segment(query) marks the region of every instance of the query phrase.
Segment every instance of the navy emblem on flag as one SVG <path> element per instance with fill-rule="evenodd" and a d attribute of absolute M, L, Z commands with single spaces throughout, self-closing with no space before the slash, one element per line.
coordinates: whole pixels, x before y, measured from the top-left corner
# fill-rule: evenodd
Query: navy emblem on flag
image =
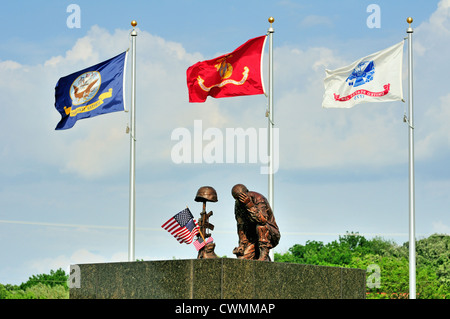
<path fill-rule="evenodd" d="M 72 100 L 72 105 L 79 105 L 89 101 L 96 95 L 100 87 L 101 83 L 101 74 L 97 71 L 90 71 L 85 73 L 84 73 L 75 79 L 74 83 L 70 86 L 70 96 Z"/>
<path fill-rule="evenodd" d="M 365 61 L 361 62 L 355 67 L 350 75 L 346 80 L 349 86 L 357 87 L 373 80 L 373 74 L 375 73 L 374 62 L 372 61 Z"/>
<path fill-rule="evenodd" d="M 126 51 L 110 59 L 85 69 L 79 71 L 64 77 L 60 78 L 55 88 L 55 107 L 61 115 L 61 119 L 56 128 L 56 130 L 68 129 L 74 126 L 77 120 L 92 117 L 103 114 L 124 110 L 124 77 L 127 53 Z"/>

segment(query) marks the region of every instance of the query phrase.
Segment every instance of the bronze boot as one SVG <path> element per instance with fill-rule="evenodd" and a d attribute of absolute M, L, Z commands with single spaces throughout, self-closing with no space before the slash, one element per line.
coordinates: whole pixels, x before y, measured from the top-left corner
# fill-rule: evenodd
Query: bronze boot
<path fill-rule="evenodd" d="M 259 256 L 258 260 L 263 261 L 271 261 L 269 254 L 270 250 L 270 244 L 267 242 L 259 242 Z"/>

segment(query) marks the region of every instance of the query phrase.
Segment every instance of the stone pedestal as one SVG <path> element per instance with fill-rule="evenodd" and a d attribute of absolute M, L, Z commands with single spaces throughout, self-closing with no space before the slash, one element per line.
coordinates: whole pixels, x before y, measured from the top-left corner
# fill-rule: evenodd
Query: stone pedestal
<path fill-rule="evenodd" d="M 231 299 L 365 299 L 365 270 L 359 269 L 320 266 L 224 258 L 210 259 L 174 260 L 88 264 L 77 264 L 78 273 L 74 277 L 79 282 L 72 282 L 71 286 L 79 286 L 79 288 L 70 288 L 70 299 Z"/>

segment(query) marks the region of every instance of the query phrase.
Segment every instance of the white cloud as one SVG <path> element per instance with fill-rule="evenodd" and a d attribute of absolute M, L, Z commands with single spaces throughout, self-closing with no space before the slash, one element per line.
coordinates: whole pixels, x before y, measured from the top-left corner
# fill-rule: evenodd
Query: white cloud
<path fill-rule="evenodd" d="M 450 93 L 439 98 L 440 103 L 428 109 L 423 113 L 425 118 L 423 132 L 424 137 L 417 142 L 417 154 L 418 158 L 429 159 L 434 157 L 434 155 L 450 148 L 450 132 L 448 128 L 448 123 L 450 119 Z"/>
<path fill-rule="evenodd" d="M 3 142 L 0 151 L 5 156 L 3 168 L 12 166 L 8 161 L 14 161 L 14 170 L 25 170 L 20 165 L 22 158 L 34 158 L 36 163 L 56 165 L 62 173 L 73 173 L 89 178 L 110 175 L 128 164 L 129 136 L 125 134 L 129 113 L 119 112 L 77 122 L 73 129 L 62 131 L 53 131 L 61 117 L 54 108 L 54 86 L 59 78 L 104 60 L 126 49 L 129 44 L 129 34 L 125 31 L 117 29 L 113 35 L 98 26 L 94 26 L 63 55 L 50 58 L 42 65 L 23 66 L 13 61 L 2 61 L 0 67 L 3 71 L 0 75 L 0 104 L 5 108 L 2 119 Z M 193 112 L 185 105 L 187 100 L 187 90 L 185 82 L 185 69 L 199 58 L 199 54 L 187 54 L 180 44 L 169 42 L 145 32 L 139 32 L 137 67 L 137 128 L 138 150 L 144 163 L 150 161 L 167 159 L 170 136 L 170 130 L 182 123 L 186 124 L 184 119 L 189 112 L 200 115 L 200 107 Z M 213 106 L 209 111 L 216 125 L 220 122 L 217 107 Z M 126 94 L 128 109 L 130 103 L 129 80 Z M 14 139 L 5 138 L 12 134 Z M 6 172 L 12 174 L 9 167 Z"/>
<path fill-rule="evenodd" d="M 333 47 L 306 47 L 301 39 L 284 38 L 281 31 L 275 49 L 275 123 L 280 133 L 280 170 L 275 179 L 275 215 L 284 235 L 279 249 L 286 249 L 304 239 L 294 234 L 342 233 L 346 231 L 407 233 L 407 181 L 386 179 L 350 182 L 344 178 L 323 181 L 327 172 L 343 174 L 361 164 L 371 174 L 376 169 L 403 163 L 405 180 L 407 173 L 407 126 L 402 121 L 405 104 L 398 102 L 359 105 L 349 110 L 326 110 L 321 108 L 324 70 L 345 66 L 356 58 L 354 48 L 340 51 Z M 118 54 L 130 46 L 129 31 L 116 29 L 113 33 L 94 25 L 62 55 L 50 57 L 43 64 L 29 65 L 10 60 L 0 62 L 0 105 L 2 109 L 0 120 L 0 174 L 5 181 L 2 187 L 2 220 L 23 220 L 82 225 L 128 225 L 128 178 L 129 158 L 129 135 L 124 134 L 129 114 L 115 113 L 79 121 L 70 131 L 53 131 L 60 117 L 54 107 L 54 86 L 59 78 Z M 267 193 L 267 177 L 259 175 L 259 164 L 249 168 L 231 164 L 224 166 L 185 164 L 172 171 L 170 152 L 176 141 L 170 141 L 171 132 L 178 127 L 192 128 L 194 120 L 203 119 L 203 128 L 267 127 L 266 109 L 268 100 L 263 96 L 239 97 L 228 99 L 208 99 L 206 103 L 190 104 L 188 100 L 185 74 L 187 67 L 204 58 L 200 53 L 186 51 L 184 45 L 138 29 L 137 46 L 137 166 L 137 227 L 155 228 L 185 205 L 191 205 L 196 216 L 202 208 L 192 201 L 200 185 L 209 184 L 218 190 L 219 203 L 209 206 L 213 211 L 218 254 L 231 256 L 237 241 L 230 189 L 233 183 L 244 182 L 257 191 Z M 415 28 L 416 158 L 422 161 L 421 168 L 432 166 L 437 157 L 448 152 L 450 139 L 448 127 L 450 93 L 446 79 L 447 56 L 442 52 L 449 52 L 448 32 L 449 28 L 449 1 L 442 1 L 429 20 Z M 114 235 L 114 248 L 107 236 L 85 233 L 71 237 L 68 230 L 55 241 L 53 229 L 40 234 L 34 244 L 45 249 L 45 256 L 24 241 L 23 236 L 32 232 L 22 229 L 18 231 L 10 225 L 2 232 L 4 238 L 17 238 L 18 246 L 5 245 L 1 259 L 10 260 L 10 269 L 19 263 L 29 266 L 26 274 L 36 274 L 78 263 L 126 261 L 126 230 Z M 424 192 L 423 181 L 417 181 L 417 206 L 418 228 L 448 233 L 448 219 L 445 214 L 448 189 L 444 168 L 434 167 L 443 183 L 430 182 Z M 148 260 L 185 256 L 195 258 L 195 251 L 180 245 L 165 232 L 138 231 L 137 258 Z M 372 39 L 360 38 L 356 40 L 361 53 Z M 21 259 L 34 258 L 32 253 L 50 258 L 35 257 L 30 265 Z M 353 41 L 349 32 L 337 40 Z M 298 169 L 304 169 L 305 175 L 290 172 Z M 9 269 L 1 274 L 10 277 Z"/>
<path fill-rule="evenodd" d="M 276 124 L 280 128 L 281 144 L 281 164 L 283 168 L 342 167 L 349 167 L 353 165 L 380 166 L 407 163 L 407 125 L 401 121 L 408 104 L 402 102 L 361 104 L 350 110 L 325 110 L 320 107 L 322 101 L 324 70 L 345 66 L 356 57 L 338 53 L 329 48 L 305 48 L 280 47 L 275 52 L 276 79 L 275 86 L 275 108 Z M 447 64 L 447 57 L 441 52 L 448 52 L 450 48 L 449 41 L 441 41 L 450 37 L 450 1 L 442 0 L 428 21 L 421 24 L 416 28 L 414 35 L 414 49 L 418 55 L 414 61 L 415 134 L 416 158 L 420 160 L 433 159 L 443 148 L 447 149 L 450 142 L 448 123 L 450 117 L 448 101 L 450 97 L 445 73 L 441 69 Z M 405 48 L 404 63 L 404 94 L 407 98 L 407 74 L 406 70 L 407 56 Z"/>
<path fill-rule="evenodd" d="M 442 221 L 437 221 L 439 222 L 434 222 L 432 223 L 433 229 L 433 233 L 444 234 L 450 234 L 450 227 L 449 225 L 445 225 Z"/>
<path fill-rule="evenodd" d="M 366 165 L 390 165 L 404 162 L 406 145 L 404 141 L 405 127 L 401 120 L 405 105 L 401 103 L 383 103 L 358 106 L 350 110 L 325 110 L 321 108 L 324 72 L 325 68 L 333 69 L 349 63 L 354 57 L 345 56 L 325 47 L 306 48 L 283 46 L 275 48 L 275 122 L 280 131 L 281 164 L 283 168 L 339 167 L 362 163 Z M 62 173 L 73 173 L 89 178 L 108 175 L 127 168 L 128 162 L 129 136 L 124 133 L 129 114 L 119 113 L 81 121 L 65 133 L 52 131 L 60 117 L 53 107 L 54 100 L 52 89 L 59 77 L 106 59 L 128 47 L 130 38 L 128 31 L 118 30 L 112 33 L 94 25 L 65 55 L 50 58 L 43 65 L 25 66 L 12 61 L 2 61 L 0 67 L 4 71 L 0 77 L 0 103 L 8 106 L 8 120 L 3 119 L 3 130 L 23 132 L 29 135 L 19 134 L 18 139 L 4 142 L 0 153 L 7 156 L 32 157 L 41 162 L 57 166 Z M 172 131 L 178 127 L 192 127 L 194 120 L 202 118 L 204 127 L 263 127 L 267 124 L 264 116 L 265 98 L 259 97 L 209 100 L 205 103 L 188 104 L 185 74 L 187 67 L 204 58 L 200 54 L 187 52 L 181 44 L 138 30 L 137 79 L 137 152 L 141 165 L 170 162 L 170 151 L 174 143 L 170 138 Z M 417 27 L 419 54 L 416 77 L 429 77 L 430 70 L 437 70 L 445 62 L 445 57 L 434 58 L 448 45 L 439 39 L 449 32 L 449 1 L 441 1 L 429 20 Z M 450 139 L 446 125 L 449 114 L 447 110 L 448 90 L 440 98 L 440 106 L 428 110 L 421 124 L 429 129 L 426 135 L 416 137 L 418 157 L 430 157 Z M 419 100 L 423 94 L 418 88 L 414 94 Z M 129 108 L 129 88 L 127 88 L 127 104 Z M 437 72 L 432 80 L 439 81 Z M 425 69 L 422 63 L 428 61 Z"/>
<path fill-rule="evenodd" d="M 449 22 L 450 12 L 450 0 L 441 0 L 438 4 L 437 10 L 430 16 L 429 20 L 424 22 L 419 25 L 415 31 L 418 36 L 417 42 L 415 45 L 415 50 L 417 54 L 421 56 L 428 52 L 433 51 L 435 46 L 440 43 L 440 45 L 447 45 L 443 39 L 448 39 L 450 35 L 450 26 Z"/>
<path fill-rule="evenodd" d="M 22 66 L 19 63 L 12 61 L 9 60 L 7 61 L 0 62 L 0 70 L 4 71 L 9 70 L 13 70 L 18 69 Z"/>
<path fill-rule="evenodd" d="M 448 122 L 450 119 L 449 104 L 450 92 L 446 78 L 446 74 L 445 70 L 448 63 L 448 58 L 443 52 L 450 52 L 450 43 L 444 40 L 450 37 L 450 0 L 441 0 L 436 10 L 430 17 L 429 20 L 422 23 L 415 30 L 413 43 L 414 53 L 417 53 L 414 60 L 414 89 L 415 127 L 417 150 L 417 159 L 431 160 L 436 157 L 440 157 L 444 153 L 448 153 L 447 151 L 450 145 L 450 136 L 448 128 Z"/>
<path fill-rule="evenodd" d="M 321 108 L 324 89 L 323 84 L 325 73 L 325 68 L 333 69 L 348 64 L 349 60 L 345 57 L 340 56 L 328 48 L 310 48 L 303 50 L 285 47 L 277 50 L 275 55 L 279 58 L 276 63 L 277 85 L 275 109 L 276 124 L 280 129 L 280 135 L 281 163 L 283 168 L 351 167 L 353 165 L 391 165 L 404 161 L 403 152 L 406 146 L 402 141 L 401 131 L 404 127 L 401 121 L 403 106 L 400 102 L 396 104 L 386 103 L 359 105 L 349 110 L 344 109 L 330 110 Z"/>
<path fill-rule="evenodd" d="M 80 121 L 71 129 L 63 132 L 52 130 L 60 118 L 54 107 L 53 88 L 58 78 L 108 58 L 129 46 L 129 34 L 123 30 L 116 30 L 113 34 L 95 25 L 67 51 L 65 55 L 50 58 L 42 65 L 24 66 L 12 61 L 4 61 L 0 65 L 5 71 L 0 77 L 2 95 L 0 101 L 2 105 L 9 105 L 9 120 L 4 122 L 3 130 L 23 132 L 18 139 L 4 142 L 1 150 L 2 154 L 21 157 L 31 157 L 40 162 L 56 166 L 64 174 L 73 173 L 89 179 L 110 175 L 127 168 L 129 159 L 129 136 L 125 132 L 129 113 L 116 113 Z M 280 131 L 281 164 L 283 168 L 339 167 L 362 163 L 366 165 L 392 165 L 405 161 L 404 125 L 401 121 L 404 105 L 400 103 L 384 103 L 358 106 L 350 110 L 325 110 L 321 108 L 325 67 L 332 69 L 349 63 L 354 57 L 343 56 L 326 47 L 304 48 L 285 46 L 275 49 L 275 122 Z M 210 99 L 205 103 L 189 104 L 188 100 L 185 73 L 187 67 L 204 58 L 199 53 L 187 53 L 180 43 L 171 42 L 144 31 L 138 31 L 137 76 L 137 155 L 142 166 L 170 162 L 171 147 L 175 144 L 170 138 L 172 131 L 178 127 L 192 127 L 194 120 L 202 118 L 204 127 L 265 127 L 264 109 L 267 102 L 264 97 L 247 97 L 232 99 Z M 419 149 L 424 146 L 428 153 L 429 143 L 426 139 L 417 141 Z M 434 129 L 434 134 L 441 136 L 447 133 Z M 129 109 L 130 93 L 127 87 L 127 105 Z M 421 26 L 424 33 L 427 26 Z M 21 94 L 25 88 L 28 94 Z"/>
<path fill-rule="evenodd" d="M 34 259 L 28 262 L 28 267 L 30 270 L 30 274 L 35 274 L 48 273 L 52 270 L 56 270 L 60 268 L 64 270 L 68 275 L 70 272 L 70 265 L 83 264 L 113 262 L 128 261 L 127 252 L 117 252 L 110 256 L 104 256 L 100 254 L 94 253 L 86 249 L 78 249 L 69 256 L 65 255 L 60 255 L 55 257 L 49 258 Z"/>
<path fill-rule="evenodd" d="M 320 25 L 331 26 L 333 25 L 332 21 L 329 17 L 316 15 L 311 15 L 307 16 L 302 20 L 301 25 L 307 27 L 311 27 Z"/>

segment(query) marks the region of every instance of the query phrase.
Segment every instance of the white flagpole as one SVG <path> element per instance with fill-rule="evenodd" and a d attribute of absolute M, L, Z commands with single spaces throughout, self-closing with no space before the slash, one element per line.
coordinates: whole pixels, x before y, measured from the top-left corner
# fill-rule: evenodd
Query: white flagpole
<path fill-rule="evenodd" d="M 137 32 L 135 29 L 137 23 L 134 19 L 131 23 L 133 29 L 131 33 L 132 39 L 132 58 L 131 81 L 131 111 L 130 115 L 131 119 L 130 136 L 130 182 L 129 205 L 129 242 L 128 261 L 135 261 L 135 152 L 136 154 L 135 147 L 136 140 L 135 129 L 135 115 L 136 81 L 136 40 Z"/>
<path fill-rule="evenodd" d="M 273 100 L 273 36 L 274 30 L 272 24 L 275 18 L 271 17 L 268 20 L 270 24 L 268 31 L 269 41 L 269 91 L 268 96 L 269 100 L 268 121 L 268 149 L 269 153 L 268 160 L 269 158 L 268 191 L 268 201 L 273 211 L 274 209 L 274 189 L 273 150 L 273 129 L 274 125 Z M 274 262 L 274 254 L 272 249 L 269 254 L 270 259 Z"/>
<path fill-rule="evenodd" d="M 407 21 L 410 27 L 407 29 L 408 39 L 408 95 L 409 113 L 407 122 L 409 126 L 409 299 L 416 299 L 416 265 L 415 220 L 415 196 L 414 173 L 414 132 L 413 109 L 413 67 L 412 44 L 412 37 L 413 29 L 411 28 L 412 18 L 408 16 Z"/>

